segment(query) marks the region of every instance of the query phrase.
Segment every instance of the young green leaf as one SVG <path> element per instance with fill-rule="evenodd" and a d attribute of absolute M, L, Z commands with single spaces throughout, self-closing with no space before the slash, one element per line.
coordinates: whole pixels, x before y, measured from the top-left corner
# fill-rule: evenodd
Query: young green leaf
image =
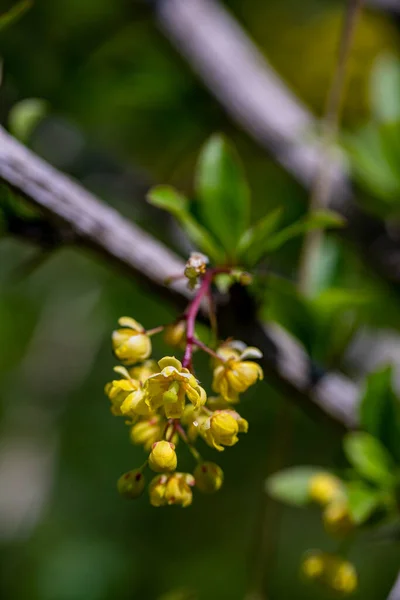
<path fill-rule="evenodd" d="M 310 214 L 304 218 L 286 227 L 270 237 L 266 242 L 265 247 L 265 252 L 272 252 L 278 249 L 289 240 L 304 234 L 309 231 L 317 229 L 343 227 L 345 224 L 345 220 L 336 212 L 324 209 L 321 209 Z"/>
<path fill-rule="evenodd" d="M 346 485 L 346 490 L 350 513 L 355 524 L 360 525 L 368 519 L 381 504 L 381 492 L 366 485 L 362 482 L 358 481 L 354 481 Z"/>
<path fill-rule="evenodd" d="M 9 114 L 9 127 L 10 131 L 13 135 L 24 143 L 28 142 L 34 130 L 47 113 L 47 102 L 38 98 L 28 98 L 16 103 L 12 108 Z"/>
<path fill-rule="evenodd" d="M 271 234 L 275 232 L 279 224 L 282 213 L 282 208 L 279 207 L 269 213 L 250 228 L 246 230 L 239 240 L 238 249 L 238 256 L 242 259 L 245 264 L 252 265 L 256 264 L 262 257 L 265 253 L 265 247 Z"/>
<path fill-rule="evenodd" d="M 33 0 L 22 0 L 13 6 L 11 9 L 4 13 L 0 14 L 0 31 L 1 31 L 15 22 L 33 5 Z"/>
<path fill-rule="evenodd" d="M 249 189 L 238 158 L 234 149 L 222 135 L 214 135 L 207 142 L 201 152 L 197 166 L 195 179 L 197 196 L 199 201 L 199 210 L 203 223 L 221 244 L 230 256 L 234 256 L 236 252 L 238 241 L 248 226 L 249 221 L 250 199 Z"/>
<path fill-rule="evenodd" d="M 393 370 L 391 366 L 387 366 L 372 373 L 367 377 L 365 390 L 361 401 L 359 410 L 361 427 L 381 441 L 396 458 L 400 462 L 400 402 L 393 390 L 392 384 L 393 374 Z"/>
<path fill-rule="evenodd" d="M 320 468 L 311 466 L 300 466 L 298 467 L 292 467 L 279 472 L 269 477 L 266 482 L 266 492 L 273 498 L 291 505 L 298 506 L 303 506 L 309 503 L 309 488 L 310 478 L 322 470 Z"/>
<path fill-rule="evenodd" d="M 189 203 L 186 197 L 171 186 L 165 185 L 157 185 L 150 189 L 147 195 L 148 202 L 154 206 L 167 211 L 177 217 L 184 211 L 188 210 Z"/>
<path fill-rule="evenodd" d="M 359 431 L 349 433 L 345 436 L 343 444 L 345 454 L 347 458 L 357 472 L 367 480 L 383 487 L 392 487 L 395 482 L 395 466 L 391 456 L 377 439 L 368 433 Z"/>
<path fill-rule="evenodd" d="M 178 220 L 192 242 L 210 258 L 215 262 L 218 263 L 223 261 L 223 254 L 210 235 L 194 218 L 189 211 L 189 201 L 185 196 L 170 186 L 164 185 L 160 185 L 152 188 L 147 195 L 147 199 L 152 205 L 169 212 Z"/>

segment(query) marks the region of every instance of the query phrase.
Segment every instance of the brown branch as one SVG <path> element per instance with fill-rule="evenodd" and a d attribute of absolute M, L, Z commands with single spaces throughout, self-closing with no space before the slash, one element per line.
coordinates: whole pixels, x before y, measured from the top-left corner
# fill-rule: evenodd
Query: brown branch
<path fill-rule="evenodd" d="M 0 179 L 44 211 L 53 219 L 63 222 L 74 234 L 80 243 L 93 249 L 113 261 L 133 275 L 149 283 L 157 290 L 180 304 L 184 303 L 189 293 L 183 283 L 175 282 L 170 289 L 163 285 L 167 276 L 183 271 L 184 262 L 161 243 L 121 216 L 118 212 L 99 200 L 68 177 L 55 169 L 39 158 L 0 128 Z M 356 421 L 357 386 L 341 374 L 316 374 L 315 367 L 300 346 L 275 326 L 263 326 L 257 320 L 254 304 L 243 288 L 237 287 L 233 291 L 231 300 L 225 305 L 220 303 L 218 313 L 222 335 L 233 335 L 250 344 L 260 347 L 264 354 L 262 364 L 269 382 L 279 384 L 289 400 L 294 401 L 303 409 L 345 427 L 353 427 Z"/>

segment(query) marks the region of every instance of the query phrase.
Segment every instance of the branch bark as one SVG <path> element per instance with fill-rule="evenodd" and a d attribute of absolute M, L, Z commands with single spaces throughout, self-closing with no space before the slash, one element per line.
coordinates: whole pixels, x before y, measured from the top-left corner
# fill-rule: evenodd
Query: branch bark
<path fill-rule="evenodd" d="M 0 179 L 48 214 L 51 218 L 62 222 L 73 232 L 79 243 L 91 248 L 142 280 L 180 305 L 184 304 L 190 293 L 184 284 L 178 282 L 167 288 L 164 283 L 167 276 L 183 271 L 184 262 L 166 247 L 66 176 L 55 169 L 39 158 L 0 128 Z M 243 289 L 238 287 L 233 290 L 232 297 L 226 304 L 220 302 L 219 313 L 222 335 L 234 335 L 248 343 L 260 347 L 264 354 L 262 364 L 269 382 L 280 384 L 289 400 L 295 401 L 302 409 L 326 418 L 342 427 L 353 427 L 356 423 L 357 398 L 358 394 L 357 386 L 350 380 L 338 373 L 320 373 L 301 347 L 276 326 L 264 326 L 258 322 L 254 302 Z"/>
<path fill-rule="evenodd" d="M 310 134 L 317 126 L 318 122 L 306 107 L 289 89 L 233 17 L 216 0 L 160 0 L 156 5 L 156 17 L 161 29 L 193 68 L 234 121 L 265 149 L 301 183 L 309 188 L 314 180 L 318 170 L 320 146 Z M 339 153 L 335 153 L 331 167 L 331 207 L 341 213 L 348 221 L 348 227 L 342 233 L 361 250 L 361 255 L 369 266 L 400 293 L 400 232 L 387 231 L 385 223 L 362 212 L 353 199 L 350 182 Z"/>

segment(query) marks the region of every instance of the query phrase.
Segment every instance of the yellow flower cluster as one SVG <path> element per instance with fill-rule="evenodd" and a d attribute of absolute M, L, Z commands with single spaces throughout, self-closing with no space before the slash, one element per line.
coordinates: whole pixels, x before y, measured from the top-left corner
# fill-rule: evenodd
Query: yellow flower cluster
<path fill-rule="evenodd" d="M 191 504 L 193 486 L 205 494 L 217 492 L 223 484 L 223 471 L 217 464 L 203 460 L 194 444 L 199 437 L 209 446 L 220 451 L 239 442 L 238 434 L 247 432 L 248 424 L 231 405 L 239 401 L 239 395 L 263 377 L 260 365 L 247 359 L 262 357 L 257 348 L 249 348 L 240 342 L 224 342 L 215 351 L 199 343 L 199 347 L 212 355 L 212 388 L 218 395 L 207 398 L 207 393 L 196 378 L 192 370 L 191 357 L 194 348 L 190 347 L 190 361 L 184 358 L 182 362 L 173 356 L 166 356 L 157 362 L 149 358 L 152 351 L 151 336 L 159 332 L 162 328 L 147 331 L 140 323 L 128 317 L 119 319 L 119 327 L 112 335 L 113 352 L 123 365 L 113 368 L 120 377 L 106 384 L 105 392 L 110 401 L 112 415 L 124 417 L 130 429 L 130 438 L 132 443 L 143 446 L 149 457 L 141 467 L 121 475 L 117 487 L 122 496 L 129 498 L 138 498 L 146 487 L 144 471 L 147 467 L 157 474 L 147 486 L 152 506 L 178 505 L 185 507 Z M 175 347 L 185 349 L 188 343 L 195 344 L 194 340 L 188 340 L 185 316 L 165 329 L 164 341 Z M 179 441 L 187 444 L 196 462 L 193 474 L 178 472 L 177 446 Z M 204 275 L 202 270 L 196 277 Z"/>
<path fill-rule="evenodd" d="M 308 552 L 303 560 L 301 568 L 302 573 L 306 578 L 317 582 L 334 591 L 343 595 L 348 595 L 353 593 L 357 587 L 358 581 L 356 570 L 350 562 L 336 555 L 326 553 L 318 550 Z"/>

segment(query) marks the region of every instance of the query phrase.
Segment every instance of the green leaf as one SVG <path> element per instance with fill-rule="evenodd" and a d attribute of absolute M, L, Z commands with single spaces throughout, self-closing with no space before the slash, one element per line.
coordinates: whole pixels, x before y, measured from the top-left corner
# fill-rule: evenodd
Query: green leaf
<path fill-rule="evenodd" d="M 369 519 L 369 518 L 381 504 L 381 492 L 371 488 L 359 481 L 355 481 L 347 484 L 346 489 L 349 508 L 352 519 L 355 524 L 359 525 Z"/>
<path fill-rule="evenodd" d="M 245 264 L 252 265 L 256 264 L 266 252 L 265 247 L 271 234 L 276 231 L 282 214 L 282 208 L 279 207 L 269 213 L 250 228 L 246 230 L 239 240 L 238 251 L 238 256 L 243 260 Z"/>
<path fill-rule="evenodd" d="M 376 60 L 372 71 L 370 86 L 370 92 L 371 106 L 374 114 L 377 119 L 382 122 L 392 122 L 400 119 L 400 61 L 396 55 L 385 54 Z"/>
<path fill-rule="evenodd" d="M 345 454 L 347 458 L 357 472 L 364 478 L 380 486 L 387 487 L 393 486 L 395 482 L 395 466 L 390 455 L 380 442 L 374 437 L 366 432 L 352 432 L 345 436 L 343 444 Z"/>
<path fill-rule="evenodd" d="M 267 241 L 265 245 L 265 252 L 272 252 L 278 249 L 289 240 L 304 234 L 312 230 L 326 228 L 333 228 L 342 227 L 345 225 L 345 221 L 341 215 L 333 211 L 321 209 L 312 213 L 304 218 L 292 224 L 273 235 Z"/>
<path fill-rule="evenodd" d="M 397 170 L 393 169 L 390 163 L 387 159 L 387 152 L 385 152 L 385 145 L 380 128 L 376 123 L 369 123 L 352 136 L 347 136 L 346 146 L 349 156 L 354 176 L 363 188 L 366 189 L 375 196 L 374 203 L 370 206 L 375 212 L 384 216 L 386 211 L 395 203 L 399 200 L 400 194 L 400 177 Z M 378 199 L 382 200 L 382 207 L 376 205 Z"/>
<path fill-rule="evenodd" d="M 360 421 L 360 426 L 383 443 L 398 461 L 400 461 L 400 402 L 393 390 L 392 384 L 393 374 L 393 370 L 391 366 L 386 366 L 372 373 L 367 377 L 365 390 L 361 400 L 359 409 Z"/>
<path fill-rule="evenodd" d="M 31 8 L 33 4 L 33 0 L 22 0 L 13 6 L 10 10 L 5 13 L 0 14 L 0 33 L 4 29 L 9 26 L 23 16 L 26 11 Z"/>
<path fill-rule="evenodd" d="M 239 239 L 247 228 L 249 223 L 250 198 L 249 189 L 241 165 L 234 149 L 222 135 L 214 135 L 207 142 L 201 152 L 197 166 L 195 179 L 197 196 L 199 201 L 199 210 L 203 223 L 221 244 L 230 256 L 235 256 Z"/>
<path fill-rule="evenodd" d="M 170 186 L 164 185 L 159 185 L 150 189 L 147 195 L 147 199 L 150 204 L 171 213 L 179 222 L 195 246 L 201 250 L 211 259 L 218 264 L 223 261 L 223 254 L 209 234 L 194 218 L 188 210 L 189 202 L 185 196 Z"/>
<path fill-rule="evenodd" d="M 34 130 L 39 123 L 46 115 L 48 108 L 46 101 L 36 98 L 28 98 L 16 103 L 12 108 L 9 115 L 9 127 L 10 131 L 13 135 L 24 143 L 28 142 Z"/>
<path fill-rule="evenodd" d="M 154 206 L 167 211 L 177 217 L 184 211 L 188 211 L 189 204 L 188 199 L 171 186 L 165 185 L 159 185 L 150 189 L 147 195 L 148 202 Z"/>
<path fill-rule="evenodd" d="M 266 482 L 266 492 L 273 498 L 291 505 L 298 506 L 305 506 L 309 501 L 309 483 L 311 478 L 317 473 L 321 472 L 321 468 L 309 466 L 302 466 L 285 469 L 269 477 Z"/>

